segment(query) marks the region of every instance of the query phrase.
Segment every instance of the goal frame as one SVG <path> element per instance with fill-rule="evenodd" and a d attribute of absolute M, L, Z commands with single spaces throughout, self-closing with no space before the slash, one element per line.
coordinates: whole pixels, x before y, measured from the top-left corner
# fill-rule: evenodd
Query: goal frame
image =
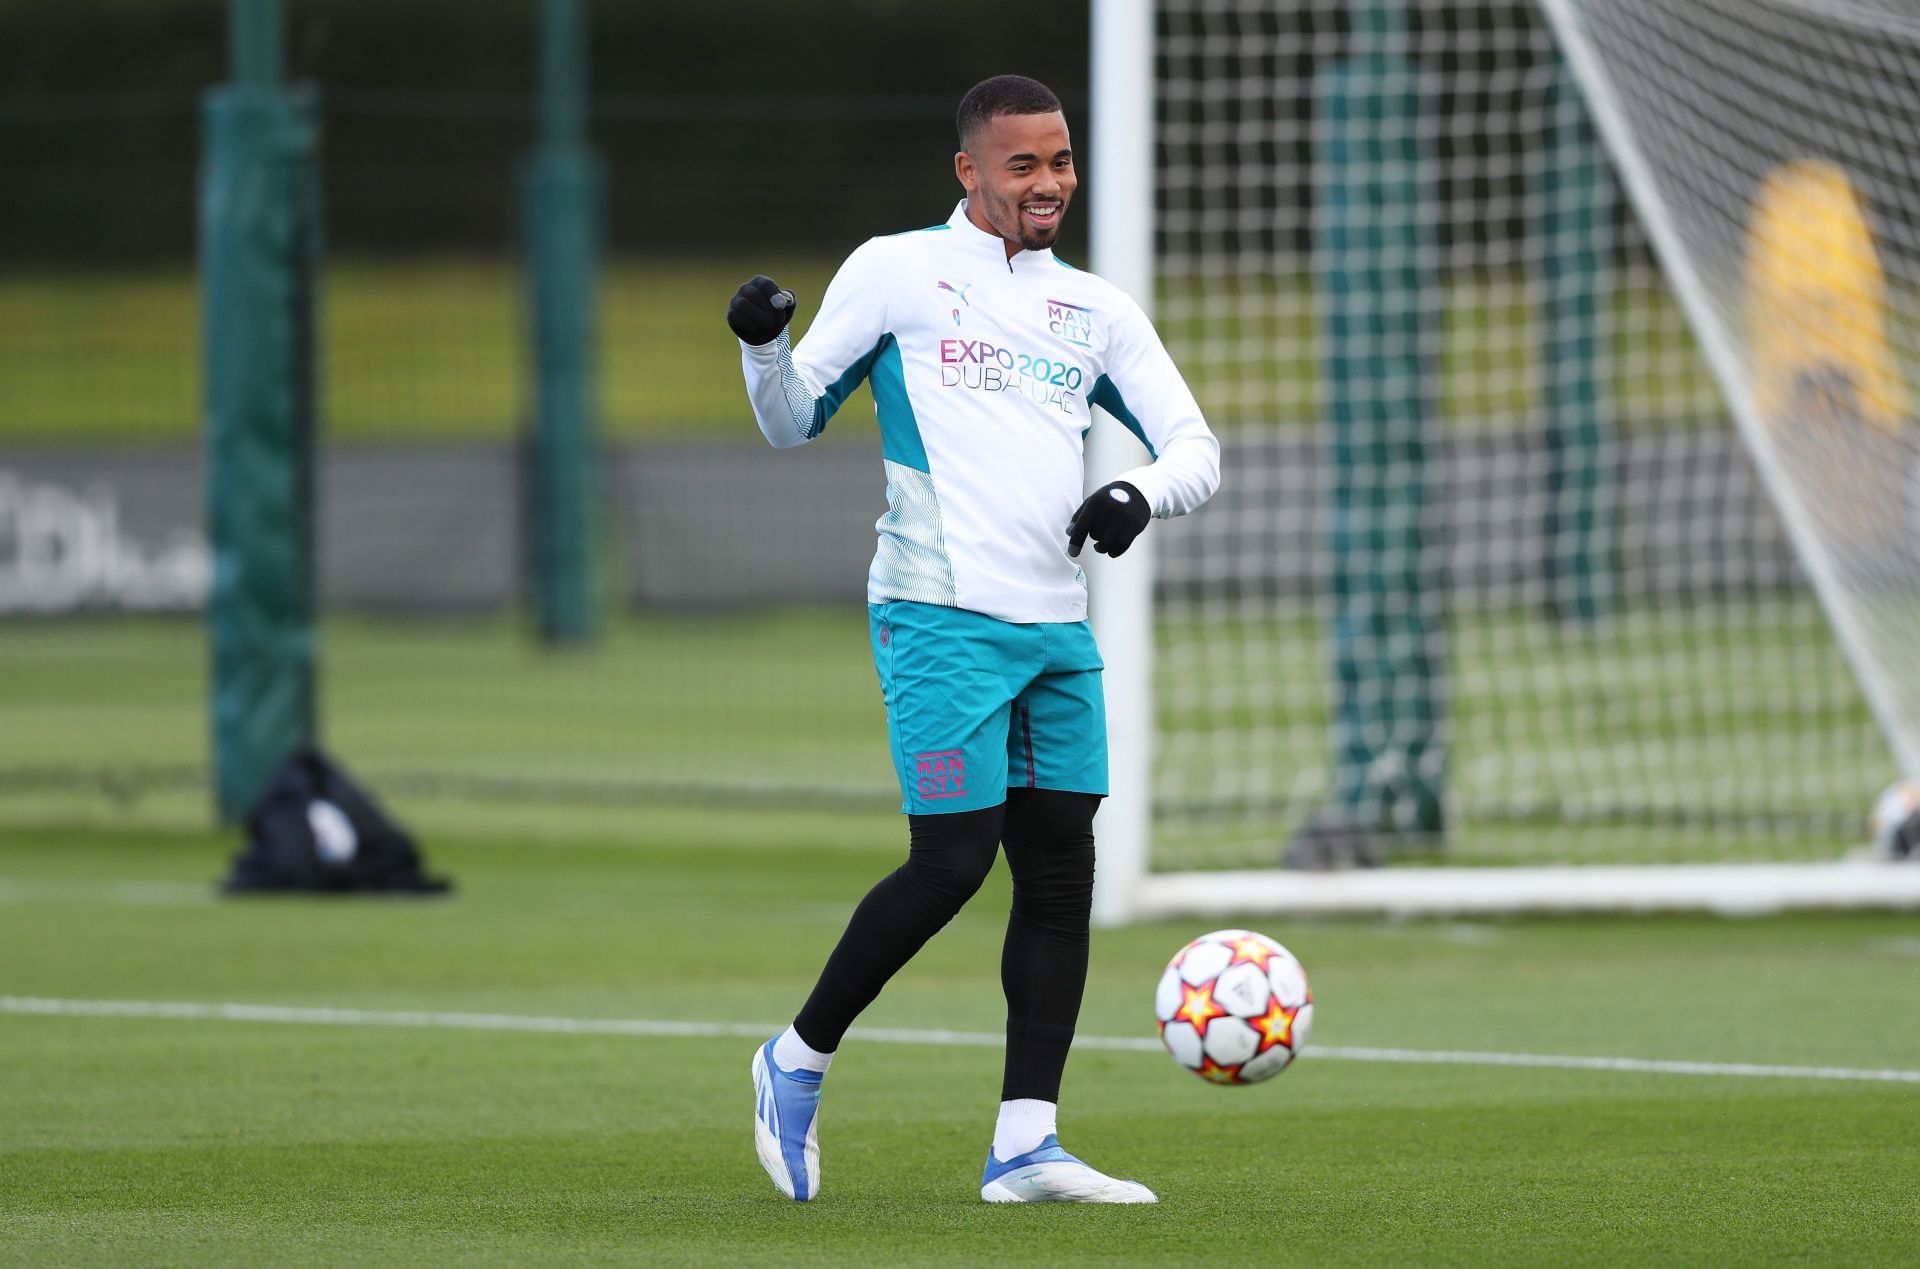
<path fill-rule="evenodd" d="M 1920 867 L 1878 861 L 1859 853 L 1830 862 L 1406 868 L 1319 873 L 1280 870 L 1153 872 L 1154 634 L 1152 534 L 1147 534 L 1121 562 L 1100 558 L 1090 566 L 1090 611 L 1106 665 L 1111 791 L 1096 820 L 1100 859 L 1093 901 L 1094 923 L 1105 927 L 1146 920 L 1262 913 L 1371 914 L 1429 917 L 1534 913 L 1693 911 L 1752 916 L 1795 909 L 1868 908 L 1920 910 Z M 1792 496 L 1783 496 L 1784 474 L 1757 435 L 1759 419 L 1738 372 L 1738 358 L 1710 318 L 1703 288 L 1679 249 L 1678 234 L 1648 170 L 1627 142 L 1623 119 L 1604 71 L 1578 39 L 1572 0 L 1539 0 L 1622 183 L 1696 335 L 1827 615 L 1903 771 L 1920 779 L 1920 738 L 1908 736 L 1872 689 L 1875 673 L 1863 637 L 1833 598 L 1833 568 Z M 1089 189 L 1093 269 L 1130 294 L 1153 315 L 1155 0 L 1093 0 L 1090 19 L 1091 95 Z M 1089 437 L 1089 487 L 1140 460 L 1130 437 L 1107 419 Z"/>

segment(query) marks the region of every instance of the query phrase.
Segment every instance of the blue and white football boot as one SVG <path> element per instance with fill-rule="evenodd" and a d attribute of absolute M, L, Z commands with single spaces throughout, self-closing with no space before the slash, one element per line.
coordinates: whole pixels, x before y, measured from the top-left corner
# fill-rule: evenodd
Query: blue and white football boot
<path fill-rule="evenodd" d="M 806 1070 L 784 1071 L 773 1059 L 774 1039 L 758 1048 L 751 1064 L 755 1095 L 755 1142 L 759 1160 L 782 1194 L 800 1202 L 816 1197 L 820 1183 L 817 1112 L 823 1074 Z"/>
<path fill-rule="evenodd" d="M 1150 1204 L 1158 1201 L 1154 1193 L 1140 1184 L 1105 1176 L 1061 1148 L 1056 1135 L 1048 1134 L 1035 1149 L 1005 1161 L 995 1158 L 990 1148 L 983 1174 L 981 1194 L 984 1201 L 996 1203 L 1029 1202 L 1064 1202 Z"/>

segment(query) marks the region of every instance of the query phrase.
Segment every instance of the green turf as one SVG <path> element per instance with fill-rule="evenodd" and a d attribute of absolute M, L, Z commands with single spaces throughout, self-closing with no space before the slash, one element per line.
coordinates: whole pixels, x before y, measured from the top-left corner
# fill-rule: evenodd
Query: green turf
<path fill-rule="evenodd" d="M 597 793 L 730 789 L 818 796 L 852 793 L 881 797 L 893 782 L 884 742 L 884 711 L 866 647 L 865 612 L 851 606 L 713 617 L 650 617 L 617 622 L 595 649 L 552 653 L 515 620 L 335 620 L 322 629 L 321 711 L 328 743 L 356 766 L 401 781 L 519 786 L 528 795 L 559 786 L 566 801 Z M 0 772 L 104 773 L 132 786 L 207 765 L 205 634 L 194 620 L 135 619 L 0 624 L 0 659 L 16 672 L 0 678 L 0 709 L 14 724 L 0 729 Z M 794 674 L 791 649 L 805 649 L 805 674 Z"/>
<path fill-rule="evenodd" d="M 321 407 L 330 438 L 342 441 L 409 439 L 503 439 L 516 434 L 530 401 L 520 279 L 505 261 L 457 258 L 396 260 L 340 259 L 329 263 L 323 300 Z M 0 279 L 0 441 L 190 441 L 197 433 L 201 407 L 198 296 L 189 270 L 173 268 L 129 273 L 15 274 Z M 729 263 L 665 259 L 610 261 L 600 278 L 602 423 L 611 437 L 753 433 L 741 385 L 737 348 L 723 326 L 724 301 L 752 269 Z M 804 294 L 822 294 L 833 266 L 810 257 L 763 261 Z"/>
<path fill-rule="evenodd" d="M 1631 608 L 1609 627 L 1566 627 L 1517 613 L 1462 617 L 1453 624 L 1451 860 L 1659 860 L 1727 858 L 1832 858 L 1857 839 L 1867 806 L 1895 773 L 1858 690 L 1811 601 Z M 622 616 L 594 649 L 548 652 L 514 619 L 409 620 L 339 617 L 322 627 L 321 718 L 326 744 L 382 791 L 448 791 L 498 807 L 516 803 L 632 802 L 641 796 L 755 797 L 884 807 L 895 790 L 862 610 L 844 606 L 679 616 Z M 1323 634 L 1312 615 L 1255 621 L 1174 614 L 1161 627 L 1156 856 L 1163 867 L 1264 863 L 1330 784 Z M 133 618 L 1 623 L 0 823 L 71 823 L 102 798 L 131 798 L 135 821 L 167 790 L 203 787 L 208 757 L 205 635 L 193 621 Z M 170 809 L 145 823 L 199 823 L 200 805 Z M 1608 821 L 1622 807 L 1640 819 Z"/>
<path fill-rule="evenodd" d="M 1600 625 L 1563 624 L 1522 609 L 1460 614 L 1447 627 L 1452 858 L 1653 862 L 1683 858 L 1828 858 L 1857 840 L 1872 796 L 1897 774 L 1859 688 L 1815 603 L 1803 598 L 1765 597 L 1692 604 L 1635 603 Z M 1160 858 L 1204 866 L 1246 857 L 1269 863 L 1286 829 L 1332 782 L 1326 635 L 1316 614 L 1256 621 L 1236 617 L 1234 609 L 1188 614 L 1175 602 L 1165 605 L 1156 654 L 1159 792 L 1164 806 L 1210 794 L 1215 808 L 1168 818 L 1155 846 Z"/>
<path fill-rule="evenodd" d="M 821 1263 L 1024 1263 L 1581 1264 L 1913 1263 L 1920 1254 L 1920 1086 L 1312 1060 L 1254 1090 L 1214 1089 L 1152 1053 L 1080 1052 L 1068 1070 L 1062 1128 L 1077 1151 L 1159 1190 L 1156 1209 L 1000 1209 L 978 1203 L 975 1188 L 999 1086 L 995 1051 L 849 1042 L 828 1080 L 823 1197 L 804 1208 L 777 1197 L 752 1160 L 744 1041 L 0 1016 L 0 1263 Z M 462 890 L 447 902 L 215 901 L 204 892 L 231 843 L 200 834 L 83 830 L 8 835 L 0 844 L 0 994 L 80 999 L 220 1001 L 778 1024 L 792 1012 L 856 897 L 897 855 L 898 817 L 744 813 L 674 812 L 614 840 L 586 827 L 429 838 L 431 862 L 456 874 Z M 1826 916 L 1739 922 L 1687 918 L 1478 923 L 1257 922 L 1292 946 L 1313 973 L 1319 1043 L 1920 1069 L 1910 1005 L 1920 990 L 1920 944 L 1911 918 Z M 1000 875 L 888 990 L 865 1023 L 991 1031 L 1000 1025 L 996 959 L 1006 886 Z M 1144 1038 L 1158 966 L 1199 927 L 1185 923 L 1098 933 L 1082 1033 Z"/>
<path fill-rule="evenodd" d="M 516 434 L 529 400 L 520 279 L 505 260 L 461 257 L 385 260 L 345 257 L 329 262 L 324 293 L 322 411 L 331 438 L 344 441 L 505 438 Z M 200 413 L 198 300 L 192 273 L 177 266 L 130 272 L 23 273 L 0 278 L 0 441 L 184 440 L 194 436 Z M 735 347 L 721 323 L 725 300 L 745 275 L 770 271 L 803 297 L 798 328 L 810 322 L 835 262 L 815 257 L 778 257 L 749 263 L 681 258 L 615 258 L 599 278 L 602 425 L 615 438 L 751 434 Z M 1318 418 L 1315 299 L 1307 281 L 1292 274 L 1168 281 L 1159 323 L 1209 416 L 1224 426 Z M 1524 427 L 1534 417 L 1538 346 L 1527 289 L 1516 277 L 1456 278 L 1443 297 L 1442 412 L 1455 429 Z M 1640 281 L 1619 288 L 1613 318 L 1613 396 L 1629 426 L 1697 425 L 1718 414 L 1717 398 L 1677 308 L 1656 283 Z"/>

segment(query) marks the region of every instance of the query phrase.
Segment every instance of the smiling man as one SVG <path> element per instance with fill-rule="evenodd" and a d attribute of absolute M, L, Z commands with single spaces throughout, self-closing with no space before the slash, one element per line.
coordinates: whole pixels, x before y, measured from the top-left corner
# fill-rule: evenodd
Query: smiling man
<path fill-rule="evenodd" d="M 768 442 L 783 449 L 813 440 L 863 378 L 872 381 L 888 494 L 867 584 L 871 638 L 910 835 L 908 859 L 863 898 L 794 1024 L 753 1056 L 758 1157 L 784 1195 L 807 1201 L 820 1189 L 817 1109 L 824 1075 L 847 1029 L 887 982 L 977 891 L 1003 845 L 1014 888 L 1000 971 L 1009 1012 L 1002 1101 L 980 1188 L 986 1201 L 1155 1202 L 1145 1186 L 1105 1176 L 1059 1146 L 1056 1102 L 1086 980 L 1096 807 L 1108 791 L 1105 707 L 1079 552 L 1123 553 L 1151 520 L 1187 513 L 1211 497 L 1219 481 L 1219 446 L 1141 307 L 1116 287 L 1051 255 L 1078 183 L 1069 132 L 1057 97 L 1037 81 L 1008 74 L 979 83 L 960 102 L 955 173 L 966 195 L 944 225 L 867 241 L 840 268 L 803 343 L 789 346 L 796 297 L 762 275 L 742 285 L 729 306 L 753 411 Z M 1084 441 L 1097 404 L 1142 440 L 1153 459 L 1085 497 Z"/>

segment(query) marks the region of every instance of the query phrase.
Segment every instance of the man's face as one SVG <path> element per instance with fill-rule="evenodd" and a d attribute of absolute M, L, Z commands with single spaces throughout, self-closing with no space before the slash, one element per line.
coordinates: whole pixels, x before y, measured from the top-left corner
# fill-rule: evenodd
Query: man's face
<path fill-rule="evenodd" d="M 1058 237 L 1060 224 L 1077 185 L 1070 140 L 1064 115 L 1057 113 L 996 116 L 976 132 L 968 148 L 955 155 L 956 173 L 968 193 L 968 216 L 978 227 L 995 233 L 1021 249 L 1035 251 L 1051 247 Z"/>

